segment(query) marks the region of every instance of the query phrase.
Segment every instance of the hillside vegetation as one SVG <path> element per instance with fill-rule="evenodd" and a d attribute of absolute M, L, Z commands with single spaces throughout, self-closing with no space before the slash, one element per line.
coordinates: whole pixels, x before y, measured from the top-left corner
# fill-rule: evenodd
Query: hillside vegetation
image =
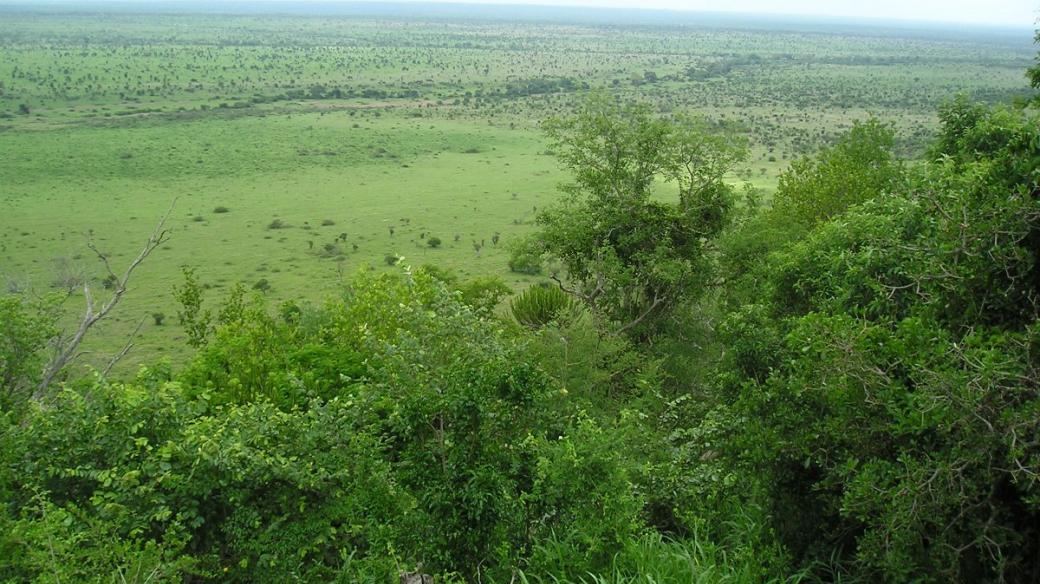
<path fill-rule="evenodd" d="M 670 582 L 1036 582 L 1040 572 L 1040 115 L 1026 99 L 995 105 L 952 94 L 938 107 L 936 133 L 914 160 L 903 157 L 894 124 L 869 116 L 781 171 L 772 198 L 732 177 L 755 153 L 755 141 L 740 127 L 601 88 L 546 119 L 540 130 L 564 181 L 560 195 L 532 212 L 529 228 L 503 243 L 499 257 L 527 286 L 514 292 L 500 277 L 388 254 L 382 266 L 357 268 L 325 299 L 273 297 L 261 283 L 209 287 L 191 264 L 173 278 L 167 327 L 178 331 L 180 362 L 157 358 L 124 375 L 109 366 L 80 371 L 66 309 L 73 292 L 12 291 L 0 299 L 0 582 L 369 582 L 650 584 Z M 79 281 L 95 312 L 134 294 L 135 269 L 91 243 L 89 248 L 111 275 L 105 286 Z M 171 233 L 161 226 L 137 258 L 152 267 Z M 431 231 L 421 245 L 432 252 L 454 241 Z M 1040 90 L 1040 61 L 1027 77 Z"/>
<path fill-rule="evenodd" d="M 0 284 L 7 290 L 63 291 L 80 280 L 99 286 L 107 273 L 84 244 L 89 239 L 118 264 L 127 263 L 173 200 L 177 203 L 167 223 L 172 235 L 135 276 L 134 292 L 87 340 L 81 362 L 102 369 L 146 315 L 132 351 L 116 368 L 122 375 L 167 356 L 182 365 L 190 356 L 177 326 L 156 325 L 149 315 L 177 312 L 171 291 L 185 265 L 194 267 L 202 284 L 225 295 L 236 283 L 251 287 L 264 280 L 271 301 L 323 301 L 365 264 L 390 273 L 387 257 L 404 257 L 409 264 L 435 263 L 465 278 L 496 276 L 518 291 L 538 282 L 537 277 L 508 268 L 509 246 L 534 231 L 537 214 L 558 199 L 558 183 L 567 180 L 540 128 L 542 120 L 572 115 L 590 92 L 601 91 L 645 104 L 659 114 L 693 113 L 746 138 L 749 154 L 732 167 L 725 180 L 739 188 L 750 182 L 767 202 L 776 188 L 779 173 L 794 160 L 834 143 L 857 120 L 878 119 L 894 128 L 896 156 L 918 157 L 938 129 L 937 106 L 960 91 L 983 103 L 1005 102 L 1030 91 L 1022 73 L 1035 55 L 1028 30 L 949 30 L 780 22 L 718 22 L 698 16 L 672 23 L 598 22 L 596 10 L 558 19 L 423 15 L 414 4 L 392 5 L 380 14 L 246 14 L 269 4 L 98 4 L 78 11 L 0 6 Z M 79 286 L 72 286 L 73 303 L 82 302 Z"/>

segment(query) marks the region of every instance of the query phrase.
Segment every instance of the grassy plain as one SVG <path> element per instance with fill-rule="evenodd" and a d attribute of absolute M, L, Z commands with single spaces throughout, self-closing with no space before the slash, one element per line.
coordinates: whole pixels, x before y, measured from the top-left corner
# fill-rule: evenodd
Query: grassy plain
<path fill-rule="evenodd" d="M 870 28 L 836 32 L 816 23 L 769 28 L 687 24 L 667 25 L 347 15 L 211 15 L 0 8 L 0 274 L 9 286 L 41 290 L 78 275 L 98 283 L 105 271 L 84 245 L 90 235 L 118 268 L 135 255 L 159 216 L 175 201 L 172 239 L 141 267 L 122 306 L 89 340 L 87 362 L 105 362 L 142 318 L 147 318 L 129 365 L 176 353 L 179 334 L 171 292 L 183 265 L 194 266 L 216 300 L 222 287 L 268 281 L 272 298 L 318 300 L 364 264 L 387 270 L 386 256 L 404 256 L 406 264 L 437 263 L 465 276 L 498 275 L 519 288 L 532 279 L 507 272 L 505 245 L 527 232 L 538 209 L 554 201 L 562 176 L 537 129 L 540 119 L 569 110 L 589 89 L 608 89 L 625 98 L 650 100 L 661 112 L 692 111 L 735 124 L 751 139 L 753 156 L 732 180 L 751 182 L 768 193 L 787 162 L 830 141 L 857 120 L 873 115 L 896 125 L 905 155 L 916 154 L 935 128 L 935 106 L 956 91 L 994 102 L 1027 92 L 1022 72 L 1033 57 L 1030 31 L 950 31 Z M 149 316 L 157 311 L 168 315 L 161 327 Z M 437 250 L 426 245 L 429 236 L 444 241 Z M 69 299 L 70 314 L 79 313 L 78 298 Z"/>

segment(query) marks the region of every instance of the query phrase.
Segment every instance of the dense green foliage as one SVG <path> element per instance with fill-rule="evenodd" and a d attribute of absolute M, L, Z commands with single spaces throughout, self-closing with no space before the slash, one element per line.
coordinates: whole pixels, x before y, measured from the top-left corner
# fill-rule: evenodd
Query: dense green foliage
<path fill-rule="evenodd" d="M 781 174 L 773 206 L 784 218 L 809 228 L 834 217 L 850 207 L 864 202 L 881 194 L 900 190 L 902 174 L 901 168 L 893 153 L 894 131 L 872 120 L 866 123 L 854 123 L 852 129 L 835 144 L 815 156 L 794 161 L 789 169 Z"/>
<path fill-rule="evenodd" d="M 14 294 L 0 296 L 0 411 L 13 408 L 27 400 L 38 382 L 42 370 L 43 352 L 49 341 L 57 332 L 55 325 L 56 311 L 54 299 L 33 300 Z"/>
<path fill-rule="evenodd" d="M 795 165 L 782 181 L 776 207 L 730 213 L 732 195 L 719 181 L 710 157 L 686 158 L 682 168 L 710 168 L 698 187 L 686 177 L 673 207 L 649 197 L 649 176 L 669 163 L 639 143 L 684 145 L 690 122 L 658 120 L 635 108 L 585 112 L 559 127 L 587 133 L 568 156 L 592 156 L 597 131 L 622 142 L 636 158 L 582 177 L 570 208 L 620 222 L 637 236 L 671 245 L 651 262 L 605 248 L 622 261 L 598 278 L 656 286 L 658 262 L 692 262 L 718 277 L 712 297 L 674 305 L 669 326 L 621 337 L 610 320 L 626 308 L 623 293 L 582 308 L 557 286 L 534 286 L 511 302 L 519 327 L 499 319 L 493 310 L 507 289 L 494 278 L 466 282 L 433 265 L 394 275 L 361 272 L 342 296 L 317 307 L 287 302 L 275 307 L 237 285 L 217 309 L 209 309 L 192 270 L 186 270 L 179 315 L 197 354 L 179 373 L 159 364 L 122 383 L 91 377 L 72 381 L 41 402 L 27 395 L 55 321 L 53 303 L 32 304 L 16 295 L 3 298 L 4 425 L 0 437 L 0 491 L 3 495 L 0 577 L 7 581 L 82 580 L 103 574 L 140 581 L 389 581 L 415 566 L 449 581 L 762 581 L 787 575 L 856 581 L 1028 581 L 1038 568 L 1040 398 L 1037 241 L 1037 120 L 1022 109 L 986 108 L 958 98 L 942 108 L 943 130 L 925 165 L 904 171 L 889 155 L 890 132 L 875 123 L 857 125 L 831 149 Z M 584 218 L 549 210 L 540 242 L 580 274 L 581 251 L 559 253 L 563 240 L 544 233 Z M 651 236 L 657 216 L 679 222 L 703 241 L 690 249 Z M 720 324 L 708 338 L 688 327 L 713 302 Z M 712 346 L 691 370 L 683 343 L 695 337 Z M 723 162 L 738 154 L 725 137 L 701 137 Z M 703 240 L 720 235 L 720 254 L 704 254 Z M 855 190 L 840 188 L 840 175 L 862 179 Z M 825 199 L 806 215 L 812 190 Z"/>
<path fill-rule="evenodd" d="M 934 150 L 935 162 L 915 173 L 904 192 L 888 193 L 879 188 L 870 201 L 851 208 L 762 259 L 747 282 L 758 296 L 734 309 L 722 323 L 720 342 L 728 348 L 712 391 L 710 418 L 737 419 L 720 453 L 761 485 L 779 538 L 798 558 L 828 563 L 833 572 L 867 580 L 1030 581 L 1036 573 L 1040 484 L 1036 480 L 1038 457 L 1033 437 L 1040 429 L 1037 365 L 1037 235 L 1040 205 L 1036 198 L 1038 149 L 1036 117 L 1018 110 L 986 108 L 958 100 L 942 108 L 943 131 Z M 825 172 L 838 172 L 855 162 L 820 159 Z"/>
<path fill-rule="evenodd" d="M 646 334 L 676 307 L 699 298 L 711 277 L 705 246 L 726 227 L 734 197 L 724 177 L 747 153 L 743 142 L 730 134 L 712 132 L 705 122 L 677 115 L 670 119 L 656 118 L 645 104 L 620 105 L 604 94 L 591 97 L 576 116 L 548 121 L 545 128 L 563 164 L 571 170 L 575 180 L 565 188 L 570 197 L 539 215 L 540 230 L 534 238 L 545 254 L 561 263 L 573 293 L 605 317 L 621 324 L 621 329 Z M 675 204 L 654 198 L 654 188 L 658 181 L 672 182 L 679 192 Z"/>
<path fill-rule="evenodd" d="M 558 385 L 534 365 L 523 348 L 461 301 L 438 280 L 423 272 L 396 278 L 361 275 L 344 297 L 319 308 L 284 307 L 273 316 L 259 299 L 249 303 L 237 292 L 225 305 L 213 337 L 184 373 L 172 377 L 162 367 L 146 370 L 126 385 L 86 379 L 31 408 L 21 421 L 6 420 L 0 440 L 3 464 L 0 485 L 6 504 L 0 574 L 5 580 L 82 579 L 92 574 L 137 572 L 154 580 L 177 581 L 185 573 L 222 581 L 342 580 L 387 581 L 398 565 L 423 565 L 438 572 L 508 581 L 514 567 L 541 573 L 550 567 L 579 574 L 607 566 L 629 540 L 645 528 L 639 517 L 639 502 L 607 434 L 575 404 L 564 401 Z M 535 546 L 556 536 L 551 552 Z"/>

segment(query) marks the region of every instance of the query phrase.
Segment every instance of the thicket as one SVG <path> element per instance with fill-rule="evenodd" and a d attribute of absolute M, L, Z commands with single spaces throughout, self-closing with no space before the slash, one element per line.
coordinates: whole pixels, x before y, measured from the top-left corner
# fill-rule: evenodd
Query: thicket
<path fill-rule="evenodd" d="M 734 133 L 687 117 L 664 118 L 601 95 L 572 117 L 547 124 L 555 151 L 575 175 L 562 203 L 541 213 L 537 236 L 518 247 L 526 265 L 551 265 L 552 290 L 536 286 L 512 303 L 515 319 L 496 309 L 508 291 L 498 279 L 467 282 L 431 266 L 379 276 L 362 271 L 342 294 L 321 305 L 274 305 L 239 286 L 216 308 L 207 308 L 203 287 L 190 269 L 178 290 L 180 321 L 197 353 L 183 369 L 158 363 L 121 382 L 99 374 L 69 378 L 40 397 L 31 395 L 58 319 L 52 303 L 14 295 L 0 298 L 0 581 L 392 582 L 407 571 L 435 574 L 440 582 L 690 582 L 694 581 L 1033 582 L 1040 576 L 1040 186 L 1040 125 L 1034 110 L 952 100 L 940 109 L 940 135 L 923 162 L 899 163 L 888 127 L 866 120 L 829 149 L 794 163 L 782 178 L 774 207 L 737 206 L 737 193 L 722 179 L 745 150 Z M 671 180 L 678 200 L 663 203 L 652 186 Z"/>

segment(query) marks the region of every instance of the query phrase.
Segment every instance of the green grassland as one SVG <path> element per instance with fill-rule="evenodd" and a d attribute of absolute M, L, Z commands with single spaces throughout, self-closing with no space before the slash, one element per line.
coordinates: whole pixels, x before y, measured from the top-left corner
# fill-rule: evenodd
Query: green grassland
<path fill-rule="evenodd" d="M 1023 71 L 1032 59 L 1031 35 L 866 30 L 840 34 L 806 26 L 806 30 L 397 18 L 46 12 L 0 10 L 0 273 L 6 286 L 47 290 L 59 281 L 101 281 L 105 269 L 85 246 L 90 236 L 118 269 L 136 254 L 158 219 L 176 201 L 171 220 L 172 237 L 136 274 L 124 302 L 87 343 L 87 363 L 105 362 L 143 317 L 148 317 L 126 366 L 168 355 L 177 360 L 183 350 L 171 292 L 183 266 L 195 267 L 215 302 L 223 287 L 268 281 L 272 298 L 320 300 L 363 265 L 390 271 L 386 256 L 403 257 L 406 265 L 436 263 L 467 277 L 496 274 L 518 289 L 534 280 L 508 272 L 506 246 L 529 231 L 537 210 L 555 201 L 563 174 L 547 150 L 538 122 L 571 109 L 591 89 L 652 102 L 660 112 L 691 111 L 734 126 L 750 138 L 753 155 L 731 180 L 751 183 L 769 193 L 788 161 L 825 145 L 857 119 L 875 116 L 896 126 L 903 154 L 913 156 L 933 133 L 937 103 L 953 92 L 992 102 L 1027 93 Z M 168 315 L 162 327 L 147 316 L 157 311 Z M 66 306 L 78 314 L 80 299 L 74 296 Z M 444 241 L 436 250 L 426 243 L 431 236 Z"/>

